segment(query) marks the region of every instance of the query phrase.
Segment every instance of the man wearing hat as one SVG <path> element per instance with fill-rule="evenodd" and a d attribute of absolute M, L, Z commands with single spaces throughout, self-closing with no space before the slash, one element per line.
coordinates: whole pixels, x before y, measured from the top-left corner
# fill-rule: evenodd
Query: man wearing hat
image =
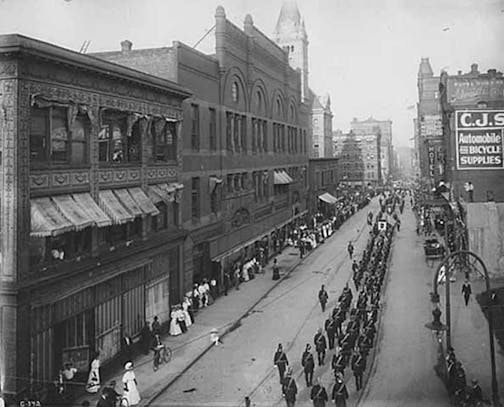
<path fill-rule="evenodd" d="M 287 357 L 285 353 L 281 344 L 278 344 L 278 347 L 276 352 L 274 356 L 274 365 L 278 367 L 279 372 L 280 382 L 282 385 L 283 381 L 286 368 L 289 364 Z"/>
<path fill-rule="evenodd" d="M 336 382 L 333 388 L 332 394 L 332 398 L 335 402 L 335 407 L 346 407 L 346 401 L 349 397 L 347 389 L 341 373 L 336 373 Z"/>
<path fill-rule="evenodd" d="M 325 407 L 327 400 L 328 402 L 328 397 L 327 393 L 325 389 L 320 383 L 319 378 L 317 378 L 315 384 L 312 388 L 310 395 L 310 397 L 313 402 L 313 406 L 316 407 Z"/>
<path fill-rule="evenodd" d="M 326 340 L 324 335 L 322 334 L 322 330 L 319 328 L 315 336 L 314 337 L 314 342 L 318 357 L 318 362 L 319 366 L 324 364 L 324 362 L 327 346 Z"/>
<path fill-rule="evenodd" d="M 296 399 L 297 391 L 297 387 L 294 379 L 292 376 L 292 368 L 289 368 L 285 377 L 282 382 L 282 392 L 286 401 L 287 407 L 294 407 Z"/>
<path fill-rule="evenodd" d="M 471 382 L 472 386 L 469 390 L 469 402 L 474 404 L 475 406 L 478 403 L 483 401 L 483 397 L 482 390 L 477 380 L 473 379 Z"/>
<path fill-rule="evenodd" d="M 314 360 L 313 356 L 311 352 L 311 347 L 308 343 L 302 356 L 302 364 L 304 371 L 306 382 L 307 387 L 313 386 L 312 385 L 313 380 L 314 364 Z"/>

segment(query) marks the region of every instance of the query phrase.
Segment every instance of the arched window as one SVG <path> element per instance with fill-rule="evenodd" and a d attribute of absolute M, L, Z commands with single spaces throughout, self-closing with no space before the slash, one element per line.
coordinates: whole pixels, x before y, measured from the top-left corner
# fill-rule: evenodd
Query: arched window
<path fill-rule="evenodd" d="M 237 81 L 233 82 L 231 91 L 232 95 L 232 98 L 233 102 L 237 103 L 239 99 L 239 87 Z"/>
<path fill-rule="evenodd" d="M 278 117 L 282 117 L 282 107 L 280 99 L 277 99 L 276 104 L 276 113 Z"/>
<path fill-rule="evenodd" d="M 258 90 L 256 94 L 256 111 L 259 113 L 263 112 L 262 111 L 262 105 L 263 103 L 261 91 Z"/>

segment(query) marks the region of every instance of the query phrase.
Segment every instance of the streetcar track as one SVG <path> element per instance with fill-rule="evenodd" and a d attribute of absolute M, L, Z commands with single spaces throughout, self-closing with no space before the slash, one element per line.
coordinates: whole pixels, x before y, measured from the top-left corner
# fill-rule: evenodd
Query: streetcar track
<path fill-rule="evenodd" d="M 324 269 L 331 264 L 333 264 L 338 258 L 343 257 L 335 268 L 331 276 L 326 278 L 325 284 L 329 285 L 336 277 L 338 275 L 341 268 L 348 258 L 344 251 L 340 251 L 333 257 L 324 263 L 324 267 L 320 267 L 319 269 Z M 314 311 L 318 306 L 318 301 L 316 301 L 305 318 L 304 318 L 302 323 L 292 339 L 288 343 L 287 350 L 291 350 L 293 347 L 302 330 L 304 329 L 307 322 L 312 315 Z M 270 368 L 258 384 L 248 393 L 248 397 L 252 398 L 264 384 L 272 375 L 274 371 L 274 368 Z M 358 229 L 358 233 L 356 238 L 351 241 L 359 241 L 366 226 L 367 222 L 363 220 L 363 226 Z M 296 368 L 292 370 L 297 378 L 302 377 L 303 373 L 302 369 L 299 369 L 299 363 L 295 363 Z M 293 290 L 291 288 L 289 291 L 279 296 L 266 305 L 269 305 L 278 299 L 282 298 L 285 294 L 289 293 Z M 276 400 L 274 405 L 277 405 L 283 400 L 280 398 Z M 304 282 L 314 277 L 313 275 L 309 278 L 302 281 Z M 347 282 L 350 280 L 351 276 L 348 277 Z M 297 287 L 301 284 L 298 284 L 294 287 Z"/>

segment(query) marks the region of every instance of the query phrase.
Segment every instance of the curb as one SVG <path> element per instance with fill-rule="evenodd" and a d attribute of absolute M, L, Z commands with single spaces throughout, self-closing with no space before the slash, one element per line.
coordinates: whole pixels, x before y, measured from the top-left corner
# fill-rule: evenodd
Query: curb
<path fill-rule="evenodd" d="M 302 261 L 312 255 L 320 246 L 309 252 L 301 259 L 298 258 L 298 261 L 287 270 L 276 283 L 275 283 L 263 294 L 239 317 L 233 322 L 229 323 L 227 328 L 224 331 L 220 337 L 223 338 L 228 334 L 240 326 L 242 320 L 266 297 L 288 276 L 302 263 Z M 160 389 L 147 399 L 144 399 L 140 402 L 139 407 L 153 406 L 152 403 L 181 377 L 197 362 L 215 345 L 209 344 L 204 350 L 194 357 L 192 361 L 189 363 Z M 336 230 L 333 235 L 338 231 Z"/>

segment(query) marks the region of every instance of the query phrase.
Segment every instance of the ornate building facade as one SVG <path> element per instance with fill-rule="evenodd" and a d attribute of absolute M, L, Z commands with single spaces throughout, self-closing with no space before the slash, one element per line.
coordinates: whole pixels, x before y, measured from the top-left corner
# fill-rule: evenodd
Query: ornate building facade
<path fill-rule="evenodd" d="M 284 234 L 285 227 L 307 211 L 307 187 L 309 108 L 303 101 L 301 74 L 289 66 L 287 51 L 279 47 L 255 26 L 251 16 L 246 15 L 243 31 L 227 19 L 223 8 L 218 6 L 215 16 L 215 55 L 206 55 L 178 42 L 174 42 L 172 47 L 134 50 L 129 42 L 123 43 L 123 51 L 102 53 L 96 56 L 159 76 L 172 79 L 192 90 L 195 95 L 184 103 L 183 149 L 184 153 L 183 182 L 188 193 L 184 196 L 183 213 L 184 225 L 190 232 L 192 247 L 187 251 L 186 261 L 187 269 L 192 269 L 192 280 L 197 283 L 204 278 L 215 279 L 220 286 L 224 280 L 222 272 L 248 259 L 265 245 L 272 249 L 274 242 Z"/>
<path fill-rule="evenodd" d="M 276 43 L 288 52 L 289 64 L 295 69 L 299 69 L 301 73 L 301 84 L 303 100 L 311 107 L 311 119 L 309 149 L 310 158 L 333 158 L 332 126 L 332 119 L 333 117 L 329 95 L 319 96 L 309 88 L 309 64 L 308 47 L 309 43 L 304 21 L 301 17 L 299 10 L 295 1 L 285 1 L 282 6 L 276 26 L 274 34 L 274 39 Z"/>
<path fill-rule="evenodd" d="M 64 362 L 71 360 L 80 371 L 87 372 L 92 353 L 100 350 L 103 363 L 112 360 L 119 351 L 123 335 L 137 336 L 146 321 L 157 315 L 166 322 L 172 304 L 180 302 L 183 291 L 183 247 L 187 233 L 183 231 L 180 209 L 183 186 L 181 182 L 182 158 L 180 123 L 183 117 L 181 102 L 191 94 L 177 84 L 19 35 L 0 36 L 1 174 L 1 248 L 0 293 L 1 365 L 2 392 L 14 394 L 51 383 Z"/>

